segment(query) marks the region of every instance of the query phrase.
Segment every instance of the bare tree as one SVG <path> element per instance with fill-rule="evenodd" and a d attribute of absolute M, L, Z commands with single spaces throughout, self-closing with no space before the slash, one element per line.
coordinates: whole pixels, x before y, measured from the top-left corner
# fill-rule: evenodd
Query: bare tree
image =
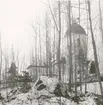
<path fill-rule="evenodd" d="M 57 54 L 58 62 L 59 74 L 59 80 L 61 80 L 61 66 L 60 62 L 61 52 L 61 4 L 60 0 L 58 2 L 58 9 L 59 17 L 58 15 L 59 20 L 58 18 L 59 22 L 59 32 L 58 45 L 58 49 Z"/>
<path fill-rule="evenodd" d="M 69 61 L 69 82 L 70 86 L 69 87 L 69 91 L 71 91 L 71 87 L 72 77 L 73 68 L 71 67 L 73 66 L 72 63 L 72 43 L 71 30 L 71 1 L 68 1 L 68 8 L 67 9 L 69 22 L 69 37 L 67 36 L 68 43 L 67 41 L 68 45 L 69 43 L 68 48 L 69 46 L 68 50 L 69 54 L 69 59 L 68 57 Z"/>
<path fill-rule="evenodd" d="M 48 2 L 51 15 L 52 15 L 52 18 L 54 22 L 57 32 L 58 36 L 58 42 L 57 55 L 58 64 L 59 74 L 59 80 L 61 80 L 61 66 L 60 62 L 61 52 L 61 4 L 60 0 L 58 0 L 58 25 L 56 19 L 53 13 L 49 2 Z"/>
<path fill-rule="evenodd" d="M 95 39 L 94 41 L 94 36 L 92 26 L 91 13 L 90 1 L 88 0 L 88 7 L 89 19 L 91 32 L 92 43 L 93 47 L 94 54 L 95 64 L 97 74 L 100 86 L 101 93 L 103 96 L 103 93 L 101 81 L 100 73 L 98 61 L 97 53 Z"/>
<path fill-rule="evenodd" d="M 49 16 L 49 13 L 46 13 L 45 20 L 45 24 L 44 22 L 45 26 L 45 33 L 46 37 L 45 35 L 46 39 L 46 43 L 45 41 L 46 47 L 46 63 L 49 67 L 49 76 L 52 77 L 52 70 L 51 66 L 52 68 L 51 63 L 51 39 L 49 33 L 50 35 L 50 20 L 48 16 Z M 48 73 L 48 69 L 47 67 L 47 71 Z"/>

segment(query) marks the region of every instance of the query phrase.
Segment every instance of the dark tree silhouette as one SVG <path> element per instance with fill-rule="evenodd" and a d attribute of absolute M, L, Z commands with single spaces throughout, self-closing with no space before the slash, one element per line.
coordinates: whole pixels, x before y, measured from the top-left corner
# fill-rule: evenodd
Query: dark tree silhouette
<path fill-rule="evenodd" d="M 17 73 L 16 68 L 17 68 L 14 62 L 12 62 L 9 70 L 8 73 L 10 73 L 12 77 L 15 77 Z"/>

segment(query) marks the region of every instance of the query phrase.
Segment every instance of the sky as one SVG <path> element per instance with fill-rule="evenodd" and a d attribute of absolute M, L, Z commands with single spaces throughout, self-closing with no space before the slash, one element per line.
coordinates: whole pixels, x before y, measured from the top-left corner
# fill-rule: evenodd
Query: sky
<path fill-rule="evenodd" d="M 32 30 L 33 30 L 31 26 L 32 25 L 32 21 L 33 23 L 37 17 L 43 13 L 45 9 L 45 5 L 39 0 L 0 0 L 0 32 L 2 40 L 2 44 L 3 48 L 11 48 L 12 44 L 15 47 L 19 48 L 20 50 L 24 52 L 28 51 L 30 47 L 32 44 L 32 34 L 33 34 Z"/>
<path fill-rule="evenodd" d="M 2 45 L 3 49 L 10 49 L 12 45 L 16 48 L 20 49 L 21 52 L 27 54 L 29 54 L 28 53 L 33 45 L 33 35 L 32 22 L 34 22 L 36 18 L 41 17 L 43 17 L 43 13 L 44 14 L 47 7 L 46 6 L 46 5 L 42 3 L 47 1 L 45 0 L 0 0 L 0 32 Z M 98 6 L 97 4 L 98 0 L 92 0 L 93 5 L 92 6 L 93 11 L 92 12 L 94 18 L 96 14 L 97 15 L 98 10 Z M 101 7 L 103 7 L 103 1 L 101 0 Z M 71 0 L 74 1 L 78 1 L 76 0 Z M 80 0 L 82 1 L 84 0 Z"/>

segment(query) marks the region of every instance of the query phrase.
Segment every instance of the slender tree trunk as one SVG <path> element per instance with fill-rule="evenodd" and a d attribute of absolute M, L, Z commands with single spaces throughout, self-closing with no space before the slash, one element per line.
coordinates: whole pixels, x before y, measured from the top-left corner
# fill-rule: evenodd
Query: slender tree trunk
<path fill-rule="evenodd" d="M 102 85 L 101 80 L 99 68 L 98 60 L 97 53 L 96 46 L 93 33 L 92 24 L 91 18 L 91 14 L 90 1 L 88 0 L 88 7 L 89 17 L 90 27 L 91 31 L 91 35 L 93 47 L 94 54 L 95 64 L 97 74 L 100 86 L 101 94 L 103 95 Z"/>
<path fill-rule="evenodd" d="M 39 65 L 41 66 L 42 61 L 41 63 L 42 58 L 41 51 L 41 34 L 40 23 L 39 24 Z M 40 71 L 43 69 L 40 69 L 40 67 L 39 68 L 39 72 L 41 76 L 42 72 Z"/>
<path fill-rule="evenodd" d="M 87 39 L 86 37 L 87 47 L 86 56 L 85 65 L 86 69 L 85 76 L 85 94 L 87 91 L 87 81 L 86 81 L 88 77 L 88 63 L 87 65 L 88 57 L 88 52 L 87 54 L 88 50 L 88 24 L 89 26 L 88 21 L 88 11 L 86 11 L 87 17 Z M 88 6 L 86 4 L 86 9 L 88 9 Z"/>
<path fill-rule="evenodd" d="M 79 47 L 78 45 L 79 49 L 79 64 L 80 76 L 80 90 L 82 93 L 82 71 L 83 73 L 82 68 L 82 59 L 81 61 L 82 57 L 80 54 L 81 43 L 80 34 L 79 36 Z M 80 24 L 80 18 L 81 20 L 80 11 L 81 13 L 80 8 L 80 0 L 78 0 L 79 4 L 79 26 Z"/>
<path fill-rule="evenodd" d="M 49 27 L 50 23 L 47 15 L 46 13 L 45 28 L 46 26 L 45 32 L 46 30 L 46 62 L 49 67 L 49 70 L 47 67 L 47 75 L 51 77 L 52 77 L 52 72 L 51 59 L 51 40 L 49 34 Z"/>
<path fill-rule="evenodd" d="M 37 65 L 37 35 L 35 38 L 35 56 L 36 62 L 35 60 L 36 68 L 36 80 L 38 78 Z"/>
<path fill-rule="evenodd" d="M 48 45 L 49 53 L 48 51 L 49 57 L 49 76 L 52 77 L 52 72 L 51 59 L 51 41 L 50 36 L 48 42 L 49 40 L 49 47 Z"/>
<path fill-rule="evenodd" d="M 75 94 L 77 98 L 77 64 L 76 60 L 77 62 L 76 55 L 76 46 L 75 39 L 75 35 L 73 35 L 74 39 L 74 51 L 75 53 L 74 58 L 75 62 L 74 60 L 75 64 L 74 68 L 75 67 L 74 69 L 75 75 Z"/>
<path fill-rule="evenodd" d="M 78 51 L 79 49 L 78 60 L 79 67 L 80 75 L 80 90 L 82 93 L 82 61 L 81 60 L 82 56 L 80 55 L 81 51 L 81 45 L 80 41 L 80 37 L 79 35 L 78 44 Z"/>
<path fill-rule="evenodd" d="M 55 40 L 55 25 L 54 27 L 54 37 L 53 48 L 54 46 L 53 50 L 54 54 L 53 57 L 54 59 L 52 60 L 55 60 L 55 43 L 56 45 Z M 55 65 L 53 65 L 53 74 L 55 74 Z"/>
<path fill-rule="evenodd" d="M 47 27 L 47 23 L 46 25 L 46 63 L 48 66 L 48 34 Z M 48 67 L 47 69 L 47 77 L 48 75 Z"/>
<path fill-rule="evenodd" d="M 68 57 L 69 61 L 69 82 L 70 86 L 69 87 L 69 91 L 71 91 L 71 88 L 72 76 L 73 69 L 72 65 L 73 67 L 72 62 L 72 42 L 71 29 L 71 1 L 68 1 L 68 10 L 66 11 L 68 11 L 69 25 L 69 38 L 67 34 L 67 40 L 69 40 L 69 44 L 68 42 L 69 46 L 68 45 L 69 49 L 68 47 L 69 54 L 69 59 Z"/>
<path fill-rule="evenodd" d="M 57 54 L 58 58 L 58 62 L 59 74 L 59 79 L 61 82 L 61 67 L 60 60 L 61 50 L 60 52 L 61 48 L 61 5 L 60 1 L 58 1 L 58 5 L 59 11 L 58 10 L 59 14 L 59 37 L 58 50 L 58 54 L 57 52 L 58 56 Z"/>

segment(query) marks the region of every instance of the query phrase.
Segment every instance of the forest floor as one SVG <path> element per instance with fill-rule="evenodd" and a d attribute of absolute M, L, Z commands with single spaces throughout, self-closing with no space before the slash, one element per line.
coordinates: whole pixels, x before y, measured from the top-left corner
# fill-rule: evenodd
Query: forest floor
<path fill-rule="evenodd" d="M 7 90 L 2 90 L 2 92 L 1 93 L 4 98 L 3 100 L 0 100 L 0 105 L 103 105 L 103 98 L 100 94 L 99 84 L 98 82 L 90 83 L 87 84 L 87 91 L 86 95 L 84 92 L 85 88 L 84 84 L 82 87 L 82 95 L 78 90 L 77 94 L 77 98 L 74 91 L 68 92 L 65 87 L 61 86 L 60 88 L 57 88 L 57 84 L 60 82 L 55 78 L 41 77 L 41 80 L 38 80 L 34 83 L 29 91 L 25 93 L 20 92 L 19 89 L 20 88 L 8 89 L 8 97 L 6 96 Z M 79 91 L 79 86 L 78 89 Z M 60 93 L 62 94 L 57 94 Z"/>

